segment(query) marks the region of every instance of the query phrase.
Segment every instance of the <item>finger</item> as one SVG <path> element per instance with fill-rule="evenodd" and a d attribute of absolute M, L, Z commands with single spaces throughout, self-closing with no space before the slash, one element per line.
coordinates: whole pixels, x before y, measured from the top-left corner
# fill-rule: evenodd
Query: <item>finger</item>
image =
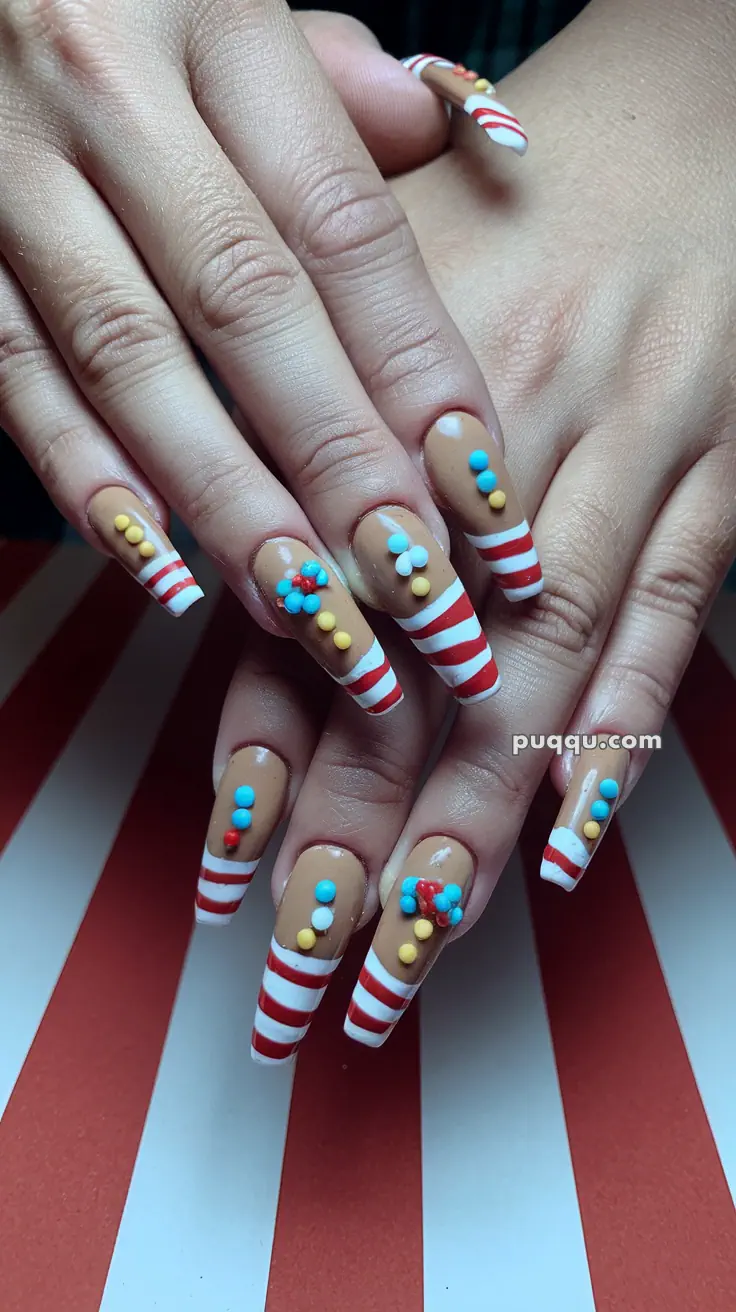
<path fill-rule="evenodd" d="M 356 927 L 375 910 L 377 876 L 405 820 L 420 773 L 445 711 L 445 698 L 433 680 L 428 687 L 425 672 L 409 663 L 399 669 L 413 697 L 399 713 L 386 720 L 369 722 L 337 700 L 301 788 L 271 881 L 278 909 L 253 1027 L 252 1054 L 256 1061 L 274 1065 L 293 1058 Z M 421 699 L 425 710 L 421 717 L 407 708 Z"/>
<path fill-rule="evenodd" d="M 725 443 L 702 457 L 677 487 L 655 525 L 636 564 L 614 624 L 592 678 L 566 732 L 584 748 L 571 761 L 569 756 L 555 763 L 552 773 L 557 783 L 567 782 L 564 800 L 542 859 L 541 876 L 571 892 L 577 885 L 604 837 L 616 806 L 628 796 L 642 772 L 692 653 L 710 604 L 731 563 L 736 547 L 736 451 Z M 586 748 L 584 743 L 597 740 L 597 746 Z"/>
<path fill-rule="evenodd" d="M 279 632 L 291 632 L 338 682 L 349 682 L 364 658 L 372 670 L 384 667 L 384 658 L 364 618 L 334 568 L 323 560 L 324 549 L 295 501 L 252 453 L 206 380 L 178 323 L 146 276 L 117 223 L 87 185 L 67 166 L 57 161 L 49 165 L 51 180 L 24 219 L 23 257 L 15 256 L 38 308 L 72 374 L 88 398 L 217 563 L 237 594 L 258 621 Z M 138 520 L 129 504 L 118 504 L 112 493 L 93 507 L 94 525 L 112 548 L 134 559 L 144 541 L 157 547 L 142 568 L 145 583 L 166 593 L 173 584 L 159 569 L 182 566 L 174 560 L 162 563 L 150 524 Z M 320 594 L 308 602 L 285 575 L 307 561 L 316 562 Z M 49 194 L 64 213 L 74 215 L 74 225 L 58 229 L 53 245 L 46 239 Z M 323 631 L 314 617 L 321 606 L 336 618 L 332 631 Z M 288 602 L 281 594 L 281 585 L 295 596 Z"/>
<path fill-rule="evenodd" d="M 0 423 L 16 443 L 69 523 L 95 548 L 111 553 L 135 579 L 172 615 L 180 615 L 204 595 L 161 526 L 166 509 L 157 494 L 73 384 L 57 352 L 7 265 L 0 259 Z"/>
<path fill-rule="evenodd" d="M 313 668 L 296 668 L 289 646 L 249 625 L 246 649 L 236 670 L 223 707 L 214 756 L 213 773 L 216 795 L 205 843 L 195 899 L 196 922 L 220 927 L 228 924 L 240 906 L 260 860 L 278 826 L 294 804 L 315 747 L 328 703 L 327 688 Z"/>

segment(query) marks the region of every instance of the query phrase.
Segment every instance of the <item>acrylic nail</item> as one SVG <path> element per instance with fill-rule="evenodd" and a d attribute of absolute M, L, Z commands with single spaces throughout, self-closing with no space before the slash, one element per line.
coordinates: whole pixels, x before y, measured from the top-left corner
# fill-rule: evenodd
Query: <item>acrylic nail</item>
<path fill-rule="evenodd" d="M 403 507 L 391 506 L 373 510 L 360 521 L 354 535 L 353 550 L 364 580 L 384 609 L 389 612 L 458 700 L 465 705 L 481 701 L 497 692 L 501 682 L 492 652 L 466 590 L 440 545 L 417 516 Z"/>
<path fill-rule="evenodd" d="M 456 926 L 461 922 L 474 872 L 474 863 L 470 852 L 455 839 L 441 835 L 424 838 L 413 848 L 389 896 L 350 1002 L 344 1028 L 348 1036 L 368 1046 L 379 1047 L 386 1041 Z"/>
<path fill-rule="evenodd" d="M 610 748 L 603 739 L 596 747 L 582 750 L 576 761 L 564 800 L 543 855 L 540 872 L 543 879 L 557 884 L 568 892 L 576 887 L 604 836 L 620 797 L 629 761 L 629 752 L 622 748 Z"/>
<path fill-rule="evenodd" d="M 171 615 L 179 616 L 204 595 L 168 537 L 157 524 L 143 504 L 128 488 L 116 485 L 101 490 L 92 497 L 87 512 L 89 523 L 123 566 Z"/>
<path fill-rule="evenodd" d="M 258 551 L 253 564 L 254 576 L 267 600 L 275 607 L 293 634 L 317 661 L 368 714 L 384 715 L 402 701 L 403 693 L 394 671 L 363 614 L 332 567 L 316 557 L 307 545 L 295 539 L 280 538 L 267 541 Z"/>
<path fill-rule="evenodd" d="M 195 901 L 195 916 L 198 923 L 220 926 L 228 924 L 240 906 L 263 853 L 282 816 L 288 788 L 289 772 L 282 758 L 265 746 L 252 745 L 239 749 L 231 756 L 218 788 L 205 843 Z"/>
<path fill-rule="evenodd" d="M 478 419 L 462 412 L 451 412 L 441 417 L 428 432 L 424 446 L 425 463 L 430 480 L 463 529 L 466 537 L 492 571 L 496 583 L 510 601 L 521 601 L 537 595 L 544 587 L 541 568 L 529 526 L 524 516 L 497 443 Z"/>
<path fill-rule="evenodd" d="M 272 1065 L 292 1060 L 303 1038 L 362 913 L 366 884 L 364 867 L 353 853 L 339 846 L 320 844 L 306 849 L 297 860 L 286 885 L 278 910 L 257 1007 L 251 1042 L 252 1057 L 256 1062 Z"/>
<path fill-rule="evenodd" d="M 489 80 L 460 64 L 445 60 L 429 54 L 421 54 L 402 60 L 403 65 L 449 104 L 463 110 L 478 124 L 495 143 L 511 148 L 521 156 L 527 151 L 528 138 L 518 119 L 502 104 L 493 97 L 494 89 Z"/>

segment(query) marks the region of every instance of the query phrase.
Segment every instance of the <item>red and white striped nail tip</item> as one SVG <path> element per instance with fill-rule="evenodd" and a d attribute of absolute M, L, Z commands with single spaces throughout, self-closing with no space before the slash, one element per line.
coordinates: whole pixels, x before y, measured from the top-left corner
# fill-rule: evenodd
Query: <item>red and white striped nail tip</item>
<path fill-rule="evenodd" d="M 91 499 L 87 514 L 91 525 L 124 567 L 171 615 L 179 616 L 204 595 L 188 568 L 166 535 L 156 523 L 139 498 L 123 486 L 113 486 L 101 490 Z"/>
<path fill-rule="evenodd" d="M 424 453 L 428 473 L 433 485 L 457 518 L 468 540 L 491 570 L 496 584 L 510 601 L 523 601 L 540 593 L 544 586 L 542 571 L 530 530 L 503 459 L 499 444 L 476 418 L 463 412 L 451 412 L 438 419 L 425 438 Z"/>
<path fill-rule="evenodd" d="M 589 864 L 611 820 L 623 786 L 629 759 L 628 750 L 610 747 L 605 739 L 601 739 L 595 748 L 583 749 L 577 760 L 563 803 L 543 854 L 540 871 L 541 878 L 558 885 L 569 892 L 576 887 Z"/>
<path fill-rule="evenodd" d="M 347 1036 L 367 1046 L 379 1047 L 386 1041 L 445 944 L 448 935 L 461 920 L 474 872 L 474 861 L 468 850 L 454 839 L 441 835 L 423 839 L 412 850 L 389 896 L 350 1002 L 344 1026 Z"/>
<path fill-rule="evenodd" d="M 484 701 L 499 689 L 501 682 L 492 652 L 466 590 L 442 549 L 416 515 L 402 507 L 385 507 L 369 512 L 357 527 L 353 543 L 354 553 L 363 577 L 375 594 L 377 602 L 390 613 L 415 646 L 462 704 Z"/>
<path fill-rule="evenodd" d="M 350 672 L 346 675 L 340 677 L 338 681 L 363 709 L 373 715 L 382 715 L 389 711 L 403 699 L 403 693 L 393 669 L 378 640 L 374 639 L 372 646 L 364 656 L 360 657 Z"/>
<path fill-rule="evenodd" d="M 293 1058 L 361 915 L 365 896 L 365 872 L 361 862 L 348 849 L 320 843 L 307 849 L 297 859 L 280 902 L 273 936 L 259 995 L 251 1042 L 253 1060 L 265 1064 L 281 1064 Z"/>
<path fill-rule="evenodd" d="M 480 126 L 495 143 L 508 147 L 520 155 L 524 155 L 528 147 L 528 137 L 517 118 L 502 104 L 492 97 L 493 88 L 490 82 L 462 65 L 424 53 L 402 60 L 403 65 L 447 102 L 464 111 Z"/>
<path fill-rule="evenodd" d="M 288 785 L 288 769 L 283 760 L 268 747 L 254 745 L 237 750 L 230 759 L 217 792 L 204 849 L 195 899 L 195 917 L 198 923 L 216 926 L 227 926 L 239 907 L 256 870 L 261 856 L 278 824 L 283 812 Z"/>

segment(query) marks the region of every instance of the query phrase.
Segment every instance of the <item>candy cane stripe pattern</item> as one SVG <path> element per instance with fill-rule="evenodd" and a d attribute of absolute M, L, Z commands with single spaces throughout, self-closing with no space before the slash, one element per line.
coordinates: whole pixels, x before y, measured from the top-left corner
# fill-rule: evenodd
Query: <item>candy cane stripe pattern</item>
<path fill-rule="evenodd" d="M 399 625 L 408 633 L 412 642 L 452 690 L 456 699 L 465 704 L 481 701 L 498 691 L 501 681 L 492 652 L 462 582 L 458 578 L 434 601 L 409 618 L 398 620 Z"/>
<path fill-rule="evenodd" d="M 483 560 L 488 563 L 498 585 L 510 601 L 521 601 L 536 595 L 543 589 L 542 570 L 527 521 L 523 521 L 509 530 L 478 536 L 466 533 L 467 540 L 474 546 Z"/>
<path fill-rule="evenodd" d="M 384 967 L 371 947 L 354 989 L 344 1026 L 347 1036 L 372 1047 L 382 1046 L 416 992 L 419 984 L 407 984 L 396 978 Z"/>
<path fill-rule="evenodd" d="M 141 570 L 138 576 L 139 581 L 171 614 L 180 615 L 204 595 L 178 553 L 173 551 L 161 557 L 153 560 Z"/>
<path fill-rule="evenodd" d="M 542 878 L 560 885 L 569 891 L 572 890 L 588 865 L 589 855 L 581 839 L 569 828 L 556 828 L 552 832 L 544 852 L 540 871 Z"/>
<path fill-rule="evenodd" d="M 373 715 L 383 715 L 403 700 L 403 693 L 393 669 L 376 638 L 367 654 L 360 659 L 348 674 L 337 680 L 363 709 Z"/>
<path fill-rule="evenodd" d="M 259 863 L 259 860 L 245 861 L 231 860 L 214 856 L 205 844 L 195 902 L 195 917 L 199 924 L 224 925 L 228 924 L 240 905 Z"/>
<path fill-rule="evenodd" d="M 87 512 L 90 523 L 127 571 L 173 616 L 180 616 L 204 595 L 182 558 L 141 501 L 125 487 L 115 486 L 102 489 L 91 499 Z"/>
<path fill-rule="evenodd" d="M 543 879 L 557 884 L 568 892 L 574 889 L 588 866 L 612 818 L 616 803 L 622 790 L 629 762 L 629 752 L 619 746 L 611 746 L 606 735 L 601 735 L 594 747 L 583 749 L 577 758 L 557 820 L 544 850 L 540 873 Z"/>
<path fill-rule="evenodd" d="M 462 109 L 481 127 L 494 142 L 510 148 L 521 156 L 527 151 L 528 137 L 518 120 L 506 107 L 485 93 L 492 90 L 490 83 L 462 66 L 428 54 L 423 54 L 402 60 L 404 66 L 450 104 Z"/>
<path fill-rule="evenodd" d="M 257 1008 L 251 1039 L 251 1054 L 254 1060 L 262 1064 L 275 1064 L 284 1062 L 294 1055 L 299 1043 L 306 1033 L 312 1017 L 341 958 L 326 960 L 311 958 L 283 947 L 272 937 Z"/>

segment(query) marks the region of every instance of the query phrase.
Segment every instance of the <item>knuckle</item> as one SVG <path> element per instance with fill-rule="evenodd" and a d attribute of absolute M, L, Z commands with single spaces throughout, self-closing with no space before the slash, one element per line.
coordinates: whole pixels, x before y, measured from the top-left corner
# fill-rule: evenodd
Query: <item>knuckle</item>
<path fill-rule="evenodd" d="M 543 657 L 568 664 L 571 659 L 576 662 L 592 655 L 604 617 L 603 592 L 596 582 L 579 568 L 552 580 L 545 573 L 545 589 L 535 600 L 535 604 L 529 613 L 514 621 L 514 633 L 541 652 Z"/>
<path fill-rule="evenodd" d="M 538 398 L 539 392 L 550 385 L 569 361 L 574 343 L 580 333 L 587 301 L 587 281 L 566 285 L 543 279 L 520 291 L 519 296 L 509 302 L 506 309 L 499 304 L 498 316 L 493 328 L 493 348 L 496 377 L 503 379 L 509 405 Z"/>
<path fill-rule="evenodd" d="M 382 355 L 366 370 L 366 390 L 378 405 L 388 397 L 398 395 L 403 398 L 417 384 L 424 396 L 432 394 L 434 378 L 439 380 L 444 391 L 453 374 L 454 350 L 445 332 L 439 326 L 422 331 L 407 323 L 405 333 L 393 343 L 384 343 Z"/>
<path fill-rule="evenodd" d="M 631 599 L 638 609 L 657 619 L 667 618 L 694 632 L 699 628 L 701 616 L 713 586 L 712 558 L 704 542 L 691 542 L 692 554 L 688 554 L 687 543 L 673 545 L 656 566 L 640 568 L 632 583 Z"/>
<path fill-rule="evenodd" d="M 325 781 L 326 791 L 334 806 L 350 801 L 365 806 L 398 807 L 403 805 L 411 794 L 414 786 L 414 774 L 404 756 L 400 746 L 379 740 L 371 743 L 369 753 L 365 748 L 352 750 L 347 743 L 332 752 L 326 768 Z"/>
<path fill-rule="evenodd" d="M 18 45 L 30 55 L 31 62 L 43 77 L 54 77 L 59 66 L 76 80 L 89 83 L 98 88 L 114 80 L 114 71 L 118 64 L 116 27 L 100 21 L 98 8 L 92 0 L 11 0 L 6 6 L 6 19 Z M 49 66 L 49 53 L 53 56 L 53 68 Z"/>
<path fill-rule="evenodd" d="M 670 707 L 678 679 L 677 674 L 670 668 L 671 662 L 660 663 L 656 661 L 645 662 L 645 654 L 641 653 L 640 658 L 633 654 L 624 658 L 620 657 L 611 664 L 611 679 L 617 686 L 618 696 L 638 706 L 648 705 L 661 714 L 666 713 Z"/>
<path fill-rule="evenodd" d="M 54 350 L 29 321 L 0 323 L 0 391 L 4 391 L 24 380 L 28 371 L 36 372 L 49 366 L 54 358 Z"/>
<path fill-rule="evenodd" d="M 78 467 L 88 455 L 92 456 L 96 450 L 96 436 L 87 425 L 74 423 L 62 426 L 44 436 L 39 442 L 34 454 L 34 465 L 36 472 L 53 499 L 61 500 L 68 488 L 69 474 L 70 468 Z"/>
<path fill-rule="evenodd" d="M 357 487 L 366 497 L 384 492 L 385 478 L 383 445 L 375 432 L 354 428 L 349 433 L 340 428 L 334 431 L 294 440 L 293 450 L 302 452 L 302 456 L 295 459 L 293 477 L 301 492 L 313 498 L 333 495 Z"/>
<path fill-rule="evenodd" d="M 522 817 L 530 806 L 537 784 L 537 779 L 531 780 L 522 773 L 518 762 L 490 744 L 475 742 L 474 749 L 462 753 L 454 764 L 457 777 L 457 786 L 454 790 L 456 796 L 463 799 L 459 805 L 461 810 L 457 817 L 450 817 L 457 823 L 466 823 L 469 810 L 482 815 L 487 811 L 489 798 L 493 799 L 494 814 L 499 814 L 499 802 L 504 814 Z"/>
<path fill-rule="evenodd" d="M 325 164 L 321 160 L 319 175 L 303 179 L 296 198 L 289 233 L 289 242 L 299 254 L 318 264 L 322 273 L 340 273 L 389 267 L 418 255 L 416 243 L 405 215 L 398 201 L 387 188 L 377 189 L 375 180 L 356 167 L 338 162 Z"/>
<path fill-rule="evenodd" d="M 175 322 L 162 311 L 143 306 L 133 298 L 124 298 L 117 292 L 99 291 L 83 299 L 82 315 L 72 328 L 69 338 L 69 347 L 74 369 L 82 384 L 96 391 L 110 391 L 155 373 L 181 353 L 183 346 L 183 337 Z"/>
<path fill-rule="evenodd" d="M 184 480 L 178 507 L 182 516 L 195 531 L 197 536 L 205 537 L 208 531 L 207 526 L 213 523 L 231 524 L 233 517 L 233 506 L 241 505 L 247 509 L 253 489 L 253 482 L 239 457 L 234 453 L 220 454 L 215 460 L 197 462 Z"/>
<path fill-rule="evenodd" d="M 293 307 L 303 281 L 303 272 L 261 234 L 250 235 L 242 233 L 219 241 L 200 263 L 191 283 L 187 297 L 193 318 L 211 335 L 238 335 L 246 330 L 267 327 L 276 322 Z"/>

